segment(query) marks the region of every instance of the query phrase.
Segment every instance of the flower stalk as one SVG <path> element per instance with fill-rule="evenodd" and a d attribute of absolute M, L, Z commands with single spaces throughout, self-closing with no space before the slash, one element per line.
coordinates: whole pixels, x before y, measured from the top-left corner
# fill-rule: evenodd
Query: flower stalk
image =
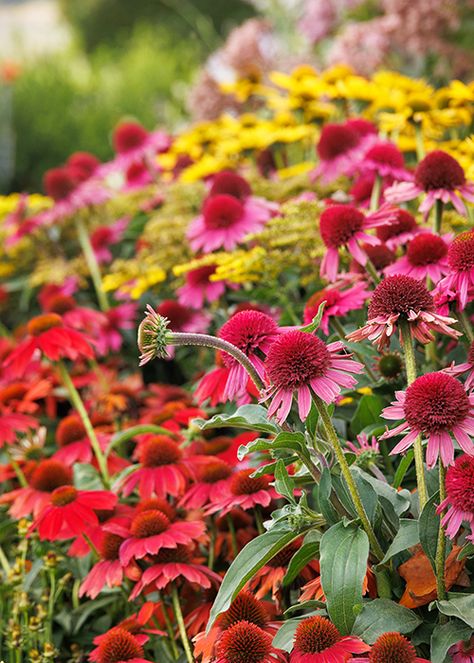
<path fill-rule="evenodd" d="M 101 309 L 104 312 L 108 311 L 110 307 L 106 293 L 103 288 L 102 283 L 102 279 L 98 262 L 92 246 L 88 232 L 85 225 L 80 217 L 76 217 L 75 223 L 78 239 L 92 279 L 97 298 Z"/>
<path fill-rule="evenodd" d="M 445 583 L 445 569 L 446 547 L 446 537 L 444 529 L 441 523 L 444 514 L 440 513 L 440 525 L 438 535 L 437 546 L 435 560 L 437 594 L 438 600 L 447 600 L 447 595 Z M 441 504 L 446 498 L 446 488 L 445 484 L 446 474 L 446 470 L 442 462 L 439 462 L 439 480 L 440 502 Z"/>
<path fill-rule="evenodd" d="M 176 586 L 172 585 L 171 591 L 173 607 L 180 634 L 180 636 L 188 663 L 194 663 L 194 659 L 189 640 L 187 634 L 184 621 L 177 590 Z"/>

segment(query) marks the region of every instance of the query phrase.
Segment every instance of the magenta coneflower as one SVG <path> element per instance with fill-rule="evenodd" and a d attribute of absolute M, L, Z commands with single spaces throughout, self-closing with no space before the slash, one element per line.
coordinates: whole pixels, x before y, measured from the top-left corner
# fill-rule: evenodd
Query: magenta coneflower
<path fill-rule="evenodd" d="M 96 598 L 105 586 L 112 588 L 121 585 L 123 580 L 123 567 L 119 559 L 119 549 L 124 540 L 122 537 L 110 532 L 105 532 L 101 542 L 99 551 L 100 557 L 99 561 L 93 566 L 81 584 L 79 591 L 79 597 L 86 596 L 92 599 Z"/>
<path fill-rule="evenodd" d="M 418 224 L 414 216 L 407 211 L 402 209 L 395 209 L 393 218 L 386 224 L 376 229 L 376 235 L 381 241 L 385 242 L 386 246 L 392 250 L 394 250 L 399 246 L 404 244 L 411 240 L 422 230 Z"/>
<path fill-rule="evenodd" d="M 264 357 L 280 334 L 280 331 L 275 321 L 268 315 L 259 311 L 245 310 L 232 316 L 221 328 L 218 334 L 220 338 L 239 348 L 249 359 L 263 380 L 265 373 Z M 248 374 L 241 364 L 234 358 L 223 352 L 222 357 L 224 365 L 229 369 L 224 396 L 230 399 L 245 390 L 248 380 Z"/>
<path fill-rule="evenodd" d="M 181 305 L 195 309 L 202 309 L 205 300 L 209 303 L 217 300 L 220 296 L 224 294 L 226 285 L 224 281 L 211 281 L 210 277 L 215 274 L 217 265 L 213 264 L 202 266 L 188 271 L 185 276 L 185 284 L 177 289 L 178 300 Z"/>
<path fill-rule="evenodd" d="M 248 198 L 252 192 L 250 185 L 241 175 L 229 170 L 225 170 L 218 173 L 212 178 L 209 193 L 210 197 L 223 194 L 230 195 L 242 201 Z"/>
<path fill-rule="evenodd" d="M 177 301 L 169 299 L 163 300 L 157 308 L 155 312 L 168 319 L 168 327 L 174 332 L 204 333 L 207 329 L 210 320 L 210 316 L 202 312 L 198 312 L 194 310 L 184 306 Z"/>
<path fill-rule="evenodd" d="M 274 663 L 279 660 L 283 663 L 286 661 L 286 654 L 281 650 L 275 649 L 272 645 L 272 638 L 257 625 L 247 621 L 243 620 L 237 622 L 224 631 L 217 645 L 217 650 L 215 663 Z"/>
<path fill-rule="evenodd" d="M 455 296 L 458 301 L 459 310 L 464 310 L 468 301 L 472 300 L 474 285 L 474 230 L 468 230 L 455 237 L 448 250 L 448 261 L 449 271 L 447 275 L 438 285 L 437 290 L 442 294 L 446 294 L 451 297 Z"/>
<path fill-rule="evenodd" d="M 221 581 L 221 577 L 207 567 L 193 561 L 193 547 L 179 544 L 176 548 L 163 548 L 152 559 L 152 565 L 144 571 L 139 581 L 135 586 L 129 598 L 133 600 L 143 592 L 165 589 L 171 583 L 181 578 L 187 584 L 193 584 L 204 589 L 209 589 L 213 585 L 218 587 Z"/>
<path fill-rule="evenodd" d="M 327 618 L 320 616 L 311 616 L 301 621 L 296 630 L 293 648 L 290 654 L 290 663 L 343 663 L 352 658 L 352 654 L 367 652 L 371 648 L 356 636 L 342 636 L 338 629 Z"/>
<path fill-rule="evenodd" d="M 194 251 L 202 251 L 207 253 L 223 247 L 226 251 L 233 250 L 246 235 L 259 231 L 272 214 L 265 206 L 255 203 L 250 197 L 243 202 L 232 195 L 226 194 L 217 194 L 205 200 L 202 209 L 202 214 L 195 219 L 190 225 L 187 234 L 191 246 Z"/>
<path fill-rule="evenodd" d="M 301 420 L 305 420 L 311 408 L 311 395 L 312 391 L 326 403 L 332 403 L 341 392 L 341 388 L 352 388 L 358 381 L 349 373 L 360 373 L 363 368 L 361 364 L 352 360 L 350 355 L 337 353 L 345 347 L 340 341 L 326 345 L 322 340 L 311 334 L 296 330 L 281 335 L 271 346 L 265 363 L 266 371 L 271 383 L 265 394 L 265 399 L 272 398 L 268 412 L 269 416 L 274 416 L 281 423 L 287 419 L 295 392 Z"/>
<path fill-rule="evenodd" d="M 469 538 L 474 541 L 474 459 L 473 455 L 463 455 L 458 457 L 452 466 L 447 469 L 446 476 L 446 491 L 447 495 L 446 499 L 442 501 L 437 510 L 440 514 L 447 508 L 446 514 L 443 516 L 442 525 L 445 527 L 446 533 L 451 539 L 455 538 L 463 522 L 468 522 L 471 530 Z"/>
<path fill-rule="evenodd" d="M 222 493 L 220 500 L 207 507 L 206 514 L 218 513 L 223 514 L 229 513 L 233 508 L 238 507 L 244 510 L 252 510 L 257 506 L 268 507 L 273 499 L 277 499 L 279 495 L 270 485 L 272 478 L 269 474 L 256 477 L 251 476 L 256 469 L 252 468 L 250 469 L 243 469 L 234 473 L 229 481 L 226 492 Z"/>
<path fill-rule="evenodd" d="M 324 302 L 325 306 L 320 326 L 326 336 L 329 332 L 329 324 L 330 318 L 334 316 L 338 317 L 346 315 L 348 312 L 362 308 L 366 299 L 371 295 L 364 282 L 357 283 L 353 286 L 345 287 L 345 282 L 336 283 L 331 287 L 325 288 L 313 294 L 308 300 L 305 306 L 304 313 L 304 324 L 310 324 L 317 313 L 320 305 Z"/>
<path fill-rule="evenodd" d="M 206 527 L 204 521 L 177 521 L 171 522 L 167 515 L 158 509 L 148 509 L 138 512 L 131 521 L 129 531 L 125 528 L 117 525 L 106 526 L 111 530 L 126 539 L 121 545 L 119 551 L 119 557 L 123 566 L 127 566 L 133 559 L 141 559 L 149 555 L 155 555 L 163 548 L 171 548 L 176 549 L 179 544 L 189 545 L 204 534 Z"/>
<path fill-rule="evenodd" d="M 414 199 L 424 192 L 426 196 L 418 210 L 427 215 L 437 200 L 446 203 L 451 202 L 455 209 L 462 215 L 468 214 L 462 198 L 474 203 L 474 184 L 466 182 L 464 170 L 457 160 L 442 150 L 435 150 L 427 155 L 418 165 L 415 171 L 413 182 L 401 182 L 394 185 L 385 191 L 385 199 L 392 203 L 399 203 Z"/>
<path fill-rule="evenodd" d="M 395 262 L 385 268 L 385 274 L 389 275 L 398 274 L 404 274 L 412 277 L 418 280 L 422 280 L 428 278 L 435 284 L 439 282 L 443 276 L 447 274 L 449 270 L 448 261 L 448 252 L 449 244 L 453 236 L 452 234 L 447 234 L 442 237 L 428 232 L 422 232 L 410 241 L 407 247 L 406 254 Z"/>
<path fill-rule="evenodd" d="M 474 435 L 474 395 L 468 396 L 459 381 L 443 372 L 435 372 L 420 376 L 404 391 L 396 391 L 396 401 L 383 410 L 382 416 L 387 419 L 404 420 L 401 424 L 383 434 L 382 439 L 393 437 L 404 432 L 408 432 L 390 453 L 402 453 L 411 446 L 419 435 L 428 441 L 426 459 L 429 469 L 435 465 L 439 455 L 444 466 L 448 466 L 454 463 L 454 449 L 452 435 L 467 454 L 474 455 L 474 445 L 470 436 Z"/>
<path fill-rule="evenodd" d="M 367 234 L 366 230 L 386 224 L 393 216 L 393 209 L 384 205 L 375 213 L 366 215 L 352 205 L 335 204 L 325 209 L 320 218 L 320 233 L 327 250 L 322 261 L 320 270 L 321 276 L 335 282 L 339 266 L 339 248 L 346 247 L 356 261 L 363 265 L 367 263 L 367 257 L 360 247 L 358 242 L 364 242 L 374 245 L 381 243 L 378 238 Z"/>
<path fill-rule="evenodd" d="M 372 146 L 367 152 L 357 167 L 362 173 L 373 172 L 381 178 L 387 178 L 391 180 L 408 180 L 413 177 L 406 169 L 403 155 L 395 144 L 388 142 L 379 142 Z"/>
<path fill-rule="evenodd" d="M 452 646 L 448 651 L 448 653 L 454 663 L 474 663 L 474 634 L 469 640 L 465 641 L 459 641 Z"/>
<path fill-rule="evenodd" d="M 116 157 L 111 161 L 102 165 L 98 171 L 101 177 L 115 171 L 125 171 L 134 163 L 146 160 L 151 161 L 156 154 L 167 150 L 172 142 L 169 135 L 164 132 L 157 130 L 149 133 L 142 125 L 137 122 L 121 122 L 115 127 L 113 137 L 113 145 L 116 152 Z"/>
<path fill-rule="evenodd" d="M 199 509 L 209 503 L 220 503 L 223 494 L 228 493 L 230 488 L 230 478 L 232 474 L 232 469 L 230 465 L 220 458 L 212 457 L 202 463 L 197 464 L 196 473 L 196 481 L 188 490 L 180 501 L 180 506 L 190 509 Z"/>
<path fill-rule="evenodd" d="M 359 161 L 368 147 L 376 141 L 376 134 L 371 132 L 360 133 L 357 126 L 349 121 L 344 124 L 327 123 L 323 126 L 317 147 L 320 163 L 311 174 L 313 179 L 321 177 L 322 182 L 328 183 L 342 175 L 348 174 Z"/>
<path fill-rule="evenodd" d="M 418 657 L 415 648 L 407 638 L 397 632 L 387 632 L 380 636 L 371 647 L 367 658 L 361 658 L 355 659 L 361 663 L 430 663 L 428 660 Z"/>
<path fill-rule="evenodd" d="M 110 249 L 112 245 L 121 241 L 130 219 L 129 217 L 124 217 L 115 221 L 114 223 L 97 227 L 91 234 L 91 242 L 96 258 L 99 263 L 107 263 L 111 261 L 113 257 Z"/>
<path fill-rule="evenodd" d="M 395 253 L 385 244 L 381 243 L 377 245 L 373 245 L 362 243 L 361 248 L 373 265 L 376 271 L 380 272 L 395 261 L 396 257 Z M 366 274 L 366 269 L 355 260 L 352 260 L 350 264 L 350 272 L 358 274 Z"/>
<path fill-rule="evenodd" d="M 465 388 L 467 391 L 473 388 L 474 382 L 474 340 L 470 345 L 467 358 L 467 362 L 455 365 L 454 363 L 449 367 L 443 370 L 443 372 L 456 377 L 469 370 L 469 373 L 465 382 Z"/>
<path fill-rule="evenodd" d="M 374 290 L 368 309 L 368 320 L 365 326 L 347 335 L 348 340 L 358 342 L 367 338 L 377 344 L 378 350 L 389 344 L 391 336 L 396 330 L 401 321 L 408 322 L 411 335 L 423 344 L 429 343 L 433 338 L 432 332 L 439 332 L 457 338 L 462 334 L 449 326 L 457 320 L 437 314 L 432 296 L 421 281 L 406 275 L 387 276 Z"/>

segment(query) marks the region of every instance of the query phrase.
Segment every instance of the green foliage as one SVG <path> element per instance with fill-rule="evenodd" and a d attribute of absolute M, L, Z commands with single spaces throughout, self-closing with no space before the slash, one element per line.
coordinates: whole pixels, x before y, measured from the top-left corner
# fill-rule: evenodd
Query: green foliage
<path fill-rule="evenodd" d="M 90 151 L 103 160 L 113 155 L 109 137 L 114 126 L 122 117 L 133 117 L 150 129 L 160 125 L 169 129 L 184 116 L 184 88 L 203 56 L 201 47 L 192 39 L 177 43 L 163 31 L 140 27 L 134 33 L 122 51 L 104 47 L 98 50 L 88 59 L 75 50 L 66 54 L 45 57 L 26 67 L 13 88 L 13 117 L 16 146 L 15 178 L 11 185 L 12 190 L 40 190 L 44 171 L 61 163 L 74 151 L 83 150 Z"/>

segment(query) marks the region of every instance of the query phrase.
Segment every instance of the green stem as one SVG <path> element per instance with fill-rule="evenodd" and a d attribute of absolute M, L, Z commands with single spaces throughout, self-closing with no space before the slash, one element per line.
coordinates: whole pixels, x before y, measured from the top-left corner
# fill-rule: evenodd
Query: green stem
<path fill-rule="evenodd" d="M 5 554 L 2 547 L 0 545 L 0 564 L 7 578 L 11 570 L 8 559 Z"/>
<path fill-rule="evenodd" d="M 474 339 L 474 333 L 468 316 L 464 310 L 462 311 L 457 311 L 456 315 L 459 321 L 465 336 L 469 342 L 469 345 Z"/>
<path fill-rule="evenodd" d="M 381 175 L 377 174 L 374 182 L 371 195 L 370 206 L 370 211 L 375 212 L 378 208 L 380 200 L 381 193 L 382 187 L 382 180 Z"/>
<path fill-rule="evenodd" d="M 55 599 L 56 587 L 56 583 L 55 570 L 51 569 L 49 573 L 50 585 L 48 601 L 47 623 L 46 632 L 46 636 L 48 641 L 52 643 L 52 638 L 53 630 L 52 626 L 53 622 Z"/>
<path fill-rule="evenodd" d="M 326 405 L 322 399 L 318 396 L 314 394 L 313 398 L 318 411 L 327 436 L 334 450 L 344 478 L 355 506 L 358 516 L 367 535 L 374 554 L 379 561 L 383 559 L 384 553 L 377 539 L 369 520 L 361 499 L 356 485 L 343 451 L 336 431 L 333 425 Z"/>
<path fill-rule="evenodd" d="M 441 230 L 442 218 L 444 205 L 442 200 L 437 199 L 435 203 L 434 213 L 433 226 L 433 233 L 439 234 Z"/>
<path fill-rule="evenodd" d="M 102 286 L 102 280 L 99 265 L 92 246 L 88 232 L 81 218 L 77 217 L 75 221 L 78 239 L 91 276 L 96 293 L 100 308 L 103 312 L 108 311 L 110 307 L 107 296 Z"/>
<path fill-rule="evenodd" d="M 366 270 L 376 285 L 378 285 L 379 284 L 381 280 L 373 263 L 367 255 L 367 261 L 365 267 Z"/>
<path fill-rule="evenodd" d="M 88 436 L 98 464 L 104 486 L 108 489 L 110 488 L 110 479 L 108 471 L 106 459 L 101 449 L 94 429 L 79 393 L 75 387 L 64 363 L 60 360 L 57 365 L 62 382 L 69 394 L 71 402 L 74 407 L 78 412 Z"/>
<path fill-rule="evenodd" d="M 162 606 L 162 610 L 169 638 L 170 644 L 174 659 L 179 659 L 179 652 L 175 640 L 173 626 L 166 608 L 166 605 L 160 591 L 158 591 L 158 598 Z"/>
<path fill-rule="evenodd" d="M 420 122 L 415 122 L 415 130 L 416 148 L 416 152 L 418 161 L 420 161 L 424 158 L 425 154 L 423 135 L 422 127 Z"/>
<path fill-rule="evenodd" d="M 185 652 L 188 663 L 194 663 L 194 659 L 189 640 L 187 634 L 182 613 L 176 586 L 172 584 L 171 591 L 172 599 L 174 611 L 180 634 L 181 639 Z"/>
<path fill-rule="evenodd" d="M 407 377 L 407 386 L 409 386 L 415 381 L 417 376 L 415 355 L 413 341 L 408 320 L 402 320 L 400 325 Z M 423 451 L 421 435 L 418 435 L 414 443 L 414 453 L 419 502 L 421 512 L 428 499 L 424 470 L 423 455 Z"/>
<path fill-rule="evenodd" d="M 238 549 L 235 529 L 234 524 L 230 515 L 231 514 L 227 514 L 227 521 L 229 529 L 229 531 L 231 535 L 231 540 L 232 552 L 234 556 L 234 558 L 237 557 L 238 553 Z"/>
<path fill-rule="evenodd" d="M 364 365 L 368 375 L 373 382 L 377 382 L 377 378 L 375 374 L 370 366 L 367 361 L 362 354 L 355 350 L 351 349 L 352 354 Z M 346 332 L 340 321 L 335 316 L 331 318 L 331 323 L 335 330 L 341 341 L 345 341 L 346 337 Z"/>
<path fill-rule="evenodd" d="M 438 600 L 447 600 L 447 594 L 445 584 L 445 569 L 446 547 L 446 538 L 444 529 L 440 523 L 435 560 L 437 593 Z M 440 504 L 446 497 L 446 492 L 445 483 L 446 471 L 441 461 L 439 463 L 439 480 Z M 440 521 L 442 518 L 444 513 L 440 513 Z"/>
<path fill-rule="evenodd" d="M 210 536 L 209 546 L 208 563 L 208 567 L 211 571 L 214 565 L 215 559 L 215 549 L 216 531 L 216 527 L 214 521 L 212 520 L 209 526 Z"/>
<path fill-rule="evenodd" d="M 21 468 L 17 462 L 12 456 L 9 452 L 7 447 L 7 454 L 9 458 L 10 463 L 17 477 L 18 481 L 22 488 L 27 487 L 28 483 L 24 474 Z"/>
<path fill-rule="evenodd" d="M 257 528 L 259 535 L 263 534 L 265 531 L 265 527 L 264 529 L 262 514 L 260 509 L 258 505 L 257 505 L 254 512 Z"/>

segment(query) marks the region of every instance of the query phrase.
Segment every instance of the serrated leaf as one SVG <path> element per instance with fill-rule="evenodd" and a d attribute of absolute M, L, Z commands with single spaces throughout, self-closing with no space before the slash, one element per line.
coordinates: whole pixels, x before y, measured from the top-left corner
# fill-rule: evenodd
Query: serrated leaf
<path fill-rule="evenodd" d="M 472 629 L 466 624 L 456 619 L 454 619 L 445 624 L 437 625 L 434 630 L 431 637 L 431 654 L 430 659 L 431 663 L 444 663 L 449 649 L 452 645 L 461 640 L 468 640 L 472 634 Z"/>
<path fill-rule="evenodd" d="M 276 434 L 281 430 L 276 424 L 268 420 L 267 415 L 267 411 L 263 406 L 252 404 L 247 404 L 239 407 L 234 413 L 224 414 L 218 414 L 208 420 L 199 418 L 192 420 L 193 424 L 202 430 L 206 430 L 223 427 L 243 428 L 243 429 Z"/>
<path fill-rule="evenodd" d="M 440 519 L 436 512 L 436 508 L 439 503 L 439 492 L 437 492 L 426 503 L 419 517 L 419 537 L 421 545 L 430 562 L 436 575 L 436 563 L 435 561 L 440 523 Z"/>
<path fill-rule="evenodd" d="M 382 564 L 386 562 L 395 555 L 419 543 L 419 529 L 417 520 L 404 519 L 400 519 L 400 528 L 381 562 Z"/>
<path fill-rule="evenodd" d="M 440 611 L 445 615 L 455 617 L 461 620 L 467 624 L 472 628 L 474 628 L 474 594 L 458 594 L 450 593 L 448 596 L 449 600 L 438 601 L 437 604 Z"/>
<path fill-rule="evenodd" d="M 211 627 L 218 615 L 227 610 L 234 598 L 250 578 L 276 554 L 288 544 L 301 535 L 298 531 L 275 527 L 249 542 L 239 553 L 230 566 L 223 580 L 211 610 L 207 629 Z"/>
<path fill-rule="evenodd" d="M 386 598 L 378 598 L 364 603 L 362 611 L 357 617 L 354 624 L 352 633 L 360 637 L 369 644 L 373 644 L 378 637 L 386 632 L 395 631 L 404 634 L 412 633 L 421 623 L 421 619 L 412 611 Z"/>
<path fill-rule="evenodd" d="M 332 526 L 322 537 L 320 547 L 320 568 L 321 582 L 327 603 L 327 608 L 330 618 L 344 636 L 350 633 L 355 620 L 354 608 L 362 602 L 362 586 L 366 574 L 369 551 L 369 542 L 366 533 L 354 524 L 345 525 L 342 521 Z"/>

